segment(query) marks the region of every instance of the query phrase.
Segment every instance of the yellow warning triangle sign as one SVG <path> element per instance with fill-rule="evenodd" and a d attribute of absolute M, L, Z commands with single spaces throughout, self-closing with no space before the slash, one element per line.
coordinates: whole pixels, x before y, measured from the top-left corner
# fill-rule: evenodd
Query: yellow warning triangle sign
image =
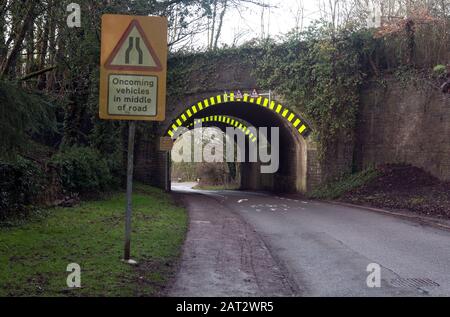
<path fill-rule="evenodd" d="M 105 68 L 114 70 L 147 71 L 161 71 L 162 69 L 161 63 L 147 37 L 143 29 L 137 20 L 133 20 L 130 24 L 107 60 L 105 64 Z"/>

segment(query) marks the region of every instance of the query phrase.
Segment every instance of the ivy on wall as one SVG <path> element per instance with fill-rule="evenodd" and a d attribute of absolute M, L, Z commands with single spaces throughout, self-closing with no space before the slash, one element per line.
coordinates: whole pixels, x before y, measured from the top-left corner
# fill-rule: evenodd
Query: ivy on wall
<path fill-rule="evenodd" d="M 353 144 L 360 100 L 361 87 L 368 79 L 383 80 L 386 76 L 402 74 L 401 78 L 408 80 L 418 77 L 411 75 L 422 71 L 422 67 L 415 67 L 416 63 L 405 63 L 405 51 L 397 52 L 402 46 L 401 35 L 382 37 L 376 36 L 376 30 L 370 30 L 351 25 L 336 30 L 320 22 L 313 25 L 304 32 L 288 34 L 282 41 L 267 40 L 262 42 L 253 42 L 238 48 L 231 48 L 203 53 L 173 56 L 169 61 L 169 71 L 168 84 L 170 96 L 181 96 L 187 93 L 206 91 L 212 86 L 220 69 L 217 65 L 233 63 L 235 69 L 242 67 L 253 69 L 253 75 L 258 81 L 260 88 L 274 90 L 288 106 L 308 120 L 314 131 L 313 135 L 319 147 L 319 157 L 323 160 L 335 158 L 339 144 Z M 426 63 L 432 65 L 442 63 L 443 57 L 436 58 Z M 426 44 L 417 40 L 415 45 L 423 50 Z M 424 34 L 418 38 L 427 38 Z M 392 47 L 400 48 L 393 51 Z"/>
<path fill-rule="evenodd" d="M 213 87 L 215 82 L 219 75 L 219 72 L 231 70 L 237 70 L 251 68 L 255 63 L 259 56 L 263 55 L 263 47 L 258 43 L 250 43 L 237 48 L 227 48 L 219 50 L 197 53 L 186 54 L 182 53 L 171 56 L 168 62 L 168 76 L 167 80 L 168 94 L 171 97 L 177 97 L 192 93 L 203 92 L 207 91 Z M 227 69 L 222 68 L 224 65 Z"/>
<path fill-rule="evenodd" d="M 336 34 L 325 27 L 316 24 L 303 34 L 291 34 L 280 44 L 270 41 L 249 44 L 239 48 L 221 50 L 199 54 L 174 56 L 169 61 L 169 73 L 168 78 L 169 96 L 181 96 L 187 91 L 192 91 L 191 84 L 198 86 L 205 91 L 214 79 L 218 64 L 233 61 L 235 69 L 250 64 L 261 88 L 275 90 L 290 107 L 302 113 L 314 127 L 315 135 L 321 146 L 322 158 L 337 139 L 345 135 L 352 140 L 359 100 L 359 88 L 364 78 L 362 57 L 369 34 L 358 32 L 350 29 L 342 30 Z M 191 77 L 195 77 L 196 83 L 190 82 Z"/>
<path fill-rule="evenodd" d="M 305 116 L 310 122 L 314 128 L 315 136 L 318 141 L 320 157 L 324 159 L 337 143 L 338 139 L 348 138 L 344 141 L 352 142 L 359 103 L 359 92 L 364 76 L 364 54 L 371 50 L 366 39 L 370 37 L 369 33 L 346 29 L 335 31 L 320 25 L 315 25 L 302 34 L 290 34 L 282 45 L 268 45 L 266 53 L 256 69 L 256 74 L 261 86 L 275 90 L 285 98 L 287 103 Z"/>

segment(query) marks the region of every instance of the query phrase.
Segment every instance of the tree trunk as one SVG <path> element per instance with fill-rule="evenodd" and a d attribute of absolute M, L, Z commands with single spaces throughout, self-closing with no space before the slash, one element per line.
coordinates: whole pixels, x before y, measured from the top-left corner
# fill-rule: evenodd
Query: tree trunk
<path fill-rule="evenodd" d="M 46 66 L 46 59 L 48 51 L 49 32 L 50 24 L 50 17 L 48 13 L 47 14 L 45 18 L 44 17 L 45 21 L 43 24 L 42 37 L 40 40 L 39 57 L 39 65 L 38 69 L 44 69 Z M 46 76 L 45 74 L 43 75 L 38 77 L 38 81 L 37 88 L 40 90 L 44 89 L 46 85 Z M 50 9 L 51 4 L 49 2 L 49 6 L 48 9 Z"/>
<path fill-rule="evenodd" d="M 407 51 L 408 49 L 407 56 L 407 64 L 409 65 L 413 64 L 414 60 L 415 50 L 415 24 L 413 20 L 409 19 L 406 24 L 405 28 L 407 37 Z"/>
<path fill-rule="evenodd" d="M 55 12 L 53 9 L 53 1 L 49 3 L 49 21 L 50 19 L 49 28 L 49 46 L 48 50 L 49 52 L 48 65 L 56 65 L 56 21 Z M 46 74 L 46 87 L 47 91 L 53 91 L 54 87 L 55 77 L 55 72 L 51 71 Z"/>
<path fill-rule="evenodd" d="M 34 30 L 29 31 L 31 32 L 27 32 L 26 39 L 26 52 L 25 65 L 25 69 L 24 73 L 26 74 L 31 73 L 35 70 L 35 63 L 34 52 L 35 48 L 34 37 Z M 21 61 L 18 62 L 21 63 Z M 24 74 L 19 74 L 22 75 Z"/>
<path fill-rule="evenodd" d="M 223 9 L 220 15 L 218 28 L 217 29 L 214 45 L 214 49 L 217 49 L 218 47 L 218 40 L 219 40 L 223 24 L 224 17 L 227 9 L 228 1 L 229 0 L 225 0 Z"/>
<path fill-rule="evenodd" d="M 6 24 L 5 17 L 5 11 L 4 13 L 2 9 L 2 12 L 0 12 L 0 65 L 2 64 L 7 53 L 6 43 L 5 32 L 6 32 L 5 28 Z"/>
<path fill-rule="evenodd" d="M 212 19 L 211 34 L 210 41 L 208 44 L 208 46 L 210 50 L 213 49 L 213 45 L 215 36 L 215 27 L 217 12 L 217 1 L 219 0 L 214 0 L 213 12 Z"/>
<path fill-rule="evenodd" d="M 29 1 L 29 5 L 24 18 L 21 26 L 15 38 L 13 47 L 12 47 L 11 51 L 1 67 L 1 78 L 11 74 L 10 73 L 11 68 L 17 61 L 17 59 L 20 52 L 26 35 L 32 25 L 35 18 L 35 9 L 37 4 L 37 0 Z"/>

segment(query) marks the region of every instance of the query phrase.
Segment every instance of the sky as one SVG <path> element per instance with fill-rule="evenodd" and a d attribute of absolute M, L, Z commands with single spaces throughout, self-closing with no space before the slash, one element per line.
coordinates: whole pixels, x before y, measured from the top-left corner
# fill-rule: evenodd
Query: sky
<path fill-rule="evenodd" d="M 266 3 L 274 7 L 264 10 L 264 33 L 274 37 L 288 32 L 296 26 L 296 19 L 297 13 L 300 7 L 300 3 L 303 3 L 304 11 L 304 27 L 314 20 L 319 18 L 318 5 L 318 0 L 266 0 Z M 243 34 L 238 43 L 241 44 L 247 40 L 261 36 L 262 32 L 262 25 L 261 20 L 262 8 L 252 5 L 248 5 L 245 7 L 230 10 L 226 16 L 223 28 L 221 39 L 221 43 L 232 44 L 237 34 Z"/>

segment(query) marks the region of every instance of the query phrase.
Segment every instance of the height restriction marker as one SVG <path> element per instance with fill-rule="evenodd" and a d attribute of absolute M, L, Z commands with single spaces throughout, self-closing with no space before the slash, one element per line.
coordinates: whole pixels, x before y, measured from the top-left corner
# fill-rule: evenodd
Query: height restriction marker
<path fill-rule="evenodd" d="M 129 16 L 125 15 L 108 15 L 102 16 L 102 28 L 100 78 L 100 105 L 99 114 L 101 119 L 114 120 L 153 121 L 165 121 L 167 63 L 167 19 L 163 17 Z"/>

